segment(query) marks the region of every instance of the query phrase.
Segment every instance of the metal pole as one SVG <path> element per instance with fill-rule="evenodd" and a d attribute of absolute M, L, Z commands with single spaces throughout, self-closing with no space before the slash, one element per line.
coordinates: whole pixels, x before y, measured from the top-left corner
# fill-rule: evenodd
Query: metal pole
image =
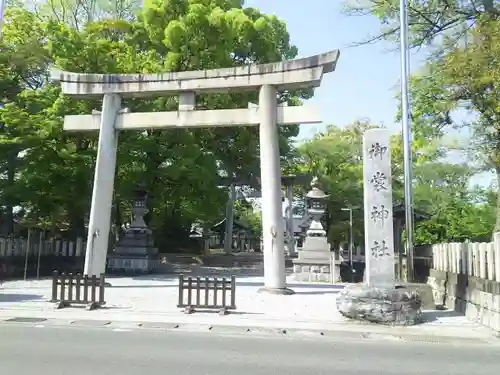
<path fill-rule="evenodd" d="M 414 234 L 413 219 L 412 190 L 412 164 L 411 141 L 412 137 L 411 132 L 411 113 L 409 93 L 409 64 L 408 31 L 408 26 L 407 5 L 406 0 L 400 0 L 400 32 L 401 54 L 401 90 L 402 112 L 403 153 L 404 161 L 404 179 L 405 211 L 406 245 L 407 265 L 407 281 L 413 281 L 414 274 L 413 265 L 413 238 Z"/>
<path fill-rule="evenodd" d="M 354 249 L 353 226 L 353 210 L 360 208 L 357 206 L 350 206 L 345 208 L 341 208 L 342 211 L 349 211 L 349 242 L 348 247 L 349 247 L 348 251 L 349 255 L 350 281 L 354 282 L 356 270 L 354 268 L 353 261 Z"/>
<path fill-rule="evenodd" d="M 354 249 L 353 236 L 353 208 L 349 206 L 349 223 L 350 227 L 349 236 L 349 264 L 352 271 L 353 269 L 353 253 Z"/>
<path fill-rule="evenodd" d="M 28 228 L 28 233 L 26 249 L 25 254 L 24 276 L 24 280 L 28 279 L 27 278 L 27 272 L 29 253 L 31 245 L 31 230 L 32 229 Z"/>
<path fill-rule="evenodd" d="M 43 243 L 43 231 L 40 231 L 39 242 L 38 252 L 37 257 L 37 279 L 41 278 L 40 277 L 40 269 L 41 255 Z"/>
<path fill-rule="evenodd" d="M 230 186 L 228 200 L 226 206 L 226 219 L 225 224 L 224 247 L 224 253 L 227 254 L 231 253 L 232 249 L 233 236 L 234 214 L 234 207 L 236 199 L 236 188 L 234 182 Z"/>
<path fill-rule="evenodd" d="M 4 20 L 5 4 L 6 0 L 0 0 L 0 39 L 2 38 L 3 34 L 3 24 Z"/>

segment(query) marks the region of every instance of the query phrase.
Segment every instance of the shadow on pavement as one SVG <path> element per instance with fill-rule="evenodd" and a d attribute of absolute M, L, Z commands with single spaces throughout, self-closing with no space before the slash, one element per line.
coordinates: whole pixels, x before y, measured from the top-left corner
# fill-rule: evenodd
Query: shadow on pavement
<path fill-rule="evenodd" d="M 319 291 L 305 291 L 295 290 L 295 294 L 308 295 L 320 295 L 333 294 L 337 294 L 341 291 L 339 290 L 333 290 L 327 291 L 329 290 Z"/>
<path fill-rule="evenodd" d="M 132 284 L 126 285 L 113 285 L 113 284 L 108 288 L 117 289 L 125 288 L 130 289 L 138 289 L 143 288 L 147 289 L 156 288 L 170 288 L 175 287 L 173 288 L 178 288 L 178 284 L 154 285 L 136 285 Z"/>
<path fill-rule="evenodd" d="M 235 311 L 237 310 L 228 310 L 226 316 L 235 315 L 266 315 L 265 313 L 255 312 L 248 312 L 241 310 Z M 196 308 L 193 313 L 189 314 L 190 315 L 196 315 L 197 313 L 202 314 L 210 314 L 219 315 L 219 309 L 212 309 Z M 183 312 L 183 309 L 179 308 L 179 312 Z"/>
<path fill-rule="evenodd" d="M 198 277 L 225 277 L 229 278 L 232 276 L 249 278 L 254 277 L 263 277 L 263 269 L 259 269 L 242 267 L 236 267 L 232 268 L 220 267 L 192 266 L 178 266 L 176 267 L 172 267 L 168 272 L 149 275 L 139 276 L 133 277 L 134 280 L 168 281 L 177 280 L 180 274 L 184 274 L 185 276 Z"/>
<path fill-rule="evenodd" d="M 0 293 L 0 303 L 4 302 L 20 302 L 34 300 L 41 300 L 44 298 L 43 295 L 29 294 L 10 294 Z"/>
<path fill-rule="evenodd" d="M 344 289 L 344 285 L 328 284 L 326 283 L 322 284 L 318 283 L 304 284 L 290 283 L 286 285 L 288 286 L 287 287 L 294 289 L 295 288 L 305 288 L 326 289 L 330 289 L 328 290 L 334 289 L 339 291 L 343 289 Z"/>
<path fill-rule="evenodd" d="M 292 289 L 297 293 L 307 294 L 308 291 L 297 292 L 297 290 L 306 289 L 315 289 L 312 294 L 319 293 L 317 294 L 328 292 L 333 293 L 337 293 L 344 289 L 344 285 L 327 284 L 313 283 L 307 284 L 287 283 L 286 286 Z M 253 286 L 260 287 L 264 286 L 264 282 L 260 281 L 256 282 L 246 281 L 240 281 L 236 280 L 236 286 Z M 320 291 L 317 289 L 324 289 L 324 291 Z"/>
<path fill-rule="evenodd" d="M 437 321 L 441 318 L 458 317 L 460 317 L 464 315 L 451 310 L 437 310 L 433 311 L 423 311 L 423 316 L 422 314 L 423 322 L 430 322 Z"/>

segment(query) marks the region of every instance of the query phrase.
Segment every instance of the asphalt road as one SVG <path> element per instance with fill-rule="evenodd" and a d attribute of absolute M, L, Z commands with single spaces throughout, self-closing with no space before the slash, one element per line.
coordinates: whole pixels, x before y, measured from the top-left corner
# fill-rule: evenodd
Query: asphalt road
<path fill-rule="evenodd" d="M 234 335 L 214 333 L 172 332 L 147 330 L 115 331 L 110 329 L 81 327 L 39 327 L 4 324 L 0 326 L 0 374 L 45 375 L 168 375 L 258 375 L 262 374 L 319 375 L 327 374 L 356 375 L 394 374 L 417 375 L 471 375 L 476 374 L 487 375 L 500 374 L 500 345 L 430 344 L 393 341 L 346 340 L 317 337 L 294 338 L 270 335 Z"/>

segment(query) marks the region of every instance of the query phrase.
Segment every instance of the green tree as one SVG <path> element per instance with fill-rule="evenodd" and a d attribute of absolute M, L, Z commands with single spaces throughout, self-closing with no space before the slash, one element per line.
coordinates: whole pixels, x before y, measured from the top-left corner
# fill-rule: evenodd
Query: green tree
<path fill-rule="evenodd" d="M 133 20 L 137 12 L 141 9 L 142 0 L 23 0 L 15 0 L 18 6 L 26 5 L 34 8 L 38 16 L 45 20 L 49 19 L 68 24 L 73 27 L 79 29 L 83 27 L 88 23 L 110 18 L 115 19 L 120 19 Z"/>
<path fill-rule="evenodd" d="M 464 128 L 470 136 L 469 156 L 477 169 L 492 170 L 500 177 L 499 158 L 500 143 L 499 110 L 498 104 L 500 100 L 498 81 L 500 76 L 500 46 L 500 2 L 491 0 L 440 1 L 408 0 L 410 41 L 412 47 L 431 46 L 424 69 L 412 78 L 411 87 L 413 130 L 417 139 L 432 144 L 439 140 L 451 128 Z M 399 41 L 399 0 L 362 0 L 348 2 L 346 8 L 349 13 L 370 15 L 378 18 L 382 25 L 380 33 L 367 42 L 380 40 Z M 498 192 L 497 215 L 495 231 L 500 231 L 500 192 Z M 461 112 L 468 115 L 465 120 L 456 115 Z"/>
<path fill-rule="evenodd" d="M 428 139 L 440 137 L 450 128 L 464 128 L 469 132 L 470 142 L 464 148 L 476 163 L 478 170 L 495 170 L 498 179 L 500 175 L 500 88 L 498 84 L 500 77 L 500 20 L 492 20 L 488 18 L 480 22 L 470 35 L 470 42 L 467 47 L 461 46 L 449 47 L 447 52 L 428 62 L 420 75 L 414 77 L 411 84 L 411 91 L 413 106 L 413 115 L 416 132 Z M 497 216 L 495 231 L 500 230 L 500 192 L 498 191 Z M 465 119 L 455 116 L 458 110 L 469 115 Z"/>
<path fill-rule="evenodd" d="M 6 11 L 5 17 L 6 21 L 0 46 L 0 101 L 2 106 L 0 110 L 0 166 L 2 178 L 0 180 L 0 200 L 6 216 L 6 232 L 13 233 L 14 207 L 18 206 L 22 198 L 19 193 L 18 176 L 23 163 L 22 152 L 37 142 L 37 128 L 33 127 L 29 113 L 36 115 L 39 106 L 31 100 L 31 92 L 41 88 L 43 83 L 48 61 L 47 56 L 43 48 L 42 24 L 29 12 L 19 8 L 11 8 Z"/>
<path fill-rule="evenodd" d="M 289 59 L 296 56 L 297 50 L 291 43 L 285 24 L 274 16 L 266 15 L 253 8 L 243 8 L 241 1 L 221 0 L 164 0 L 147 2 L 134 18 L 119 19 L 117 14 L 92 18 L 76 17 L 78 23 L 73 23 L 68 15 L 58 17 L 68 4 L 89 4 L 93 2 L 45 2 L 41 5 L 57 5 L 56 10 L 44 14 L 41 7 L 32 12 L 13 5 L 8 12 L 19 12 L 36 20 L 34 29 L 27 27 L 21 32 L 8 31 L 30 23 L 11 19 L 6 24 L 6 42 L 15 37 L 21 41 L 36 40 L 35 46 L 22 55 L 21 61 L 25 61 L 29 53 L 40 50 L 44 59 L 39 71 L 29 69 L 42 84 L 37 87 L 16 86 L 13 99 L 5 100 L 5 109 L 0 112 L 6 127 L 26 135 L 33 134 L 34 139 L 28 144 L 28 138 L 20 136 L 23 164 L 17 174 L 19 202 L 33 215 L 48 223 L 56 230 L 66 230 L 75 234 L 84 233 L 89 207 L 98 134 L 69 134 L 62 131 L 62 119 L 69 114 L 88 114 L 94 109 L 100 109 L 100 101 L 76 100 L 60 95 L 59 87 L 46 80 L 48 61 L 61 69 L 78 72 L 109 73 L 161 72 L 219 68 Z M 218 188 L 222 175 L 238 176 L 257 175 L 259 170 L 258 147 L 258 132 L 256 128 L 178 129 L 137 132 L 123 132 L 120 136 L 114 210 L 114 218 L 117 228 L 129 216 L 132 192 L 140 184 L 150 191 L 150 224 L 157 235 L 157 242 L 161 249 L 172 248 L 187 238 L 193 221 L 214 222 L 223 215 L 226 197 L 225 191 Z M 197 105 L 202 108 L 243 108 L 257 99 L 256 93 L 199 95 Z M 128 99 L 123 105 L 134 111 L 155 111 L 176 110 L 177 98 L 173 96 L 148 99 Z M 280 128 L 282 157 L 291 149 L 291 137 L 298 135 L 298 125 Z M 310 98 L 310 92 L 281 92 L 281 100 L 291 105 L 300 104 L 302 98 Z M 10 75 L 0 79 L 0 84 L 7 85 L 12 76 L 12 63 L 1 64 Z M 4 144 L 12 143 L 16 136 L 13 131 L 5 135 Z"/>
<path fill-rule="evenodd" d="M 236 218 L 249 226 L 254 234 L 259 235 L 262 233 L 262 216 L 260 211 L 256 210 L 250 202 L 245 200 L 239 200 L 235 202 L 234 210 Z"/>
<path fill-rule="evenodd" d="M 407 0 L 408 24 L 410 32 L 410 42 L 412 47 L 419 47 L 433 43 L 438 38 L 445 35 L 455 42 L 459 41 L 466 35 L 471 26 L 485 15 L 492 18 L 500 18 L 500 4 L 494 0 L 463 0 L 459 1 L 437 0 Z M 376 17 L 380 20 L 382 27 L 380 32 L 366 40 L 358 42 L 369 43 L 383 40 L 398 41 L 400 32 L 400 0 L 346 0 L 345 5 L 346 13 L 352 15 L 368 15 Z"/>
<path fill-rule="evenodd" d="M 495 206 L 488 201 L 490 191 L 478 188 L 470 189 L 469 184 L 471 179 L 475 174 L 475 170 L 470 168 L 467 164 L 453 164 L 437 161 L 419 166 L 415 172 L 416 182 L 414 192 L 414 203 L 416 207 L 430 214 L 430 218 L 419 224 L 416 229 L 416 242 L 422 244 L 429 244 L 441 242 L 487 241 L 491 236 L 495 221 Z"/>
<path fill-rule="evenodd" d="M 494 209 L 489 204 L 492 192 L 479 190 L 469 191 L 469 181 L 476 171 L 467 165 L 459 165 L 443 161 L 448 150 L 437 142 L 426 143 L 424 138 L 419 138 L 413 143 L 414 165 L 414 204 L 417 209 L 426 212 L 430 218 L 416 225 L 416 244 L 423 244 L 456 241 L 460 239 L 481 240 L 492 235 Z M 362 137 L 365 131 L 376 126 L 368 121 L 359 121 L 342 128 L 331 126 L 323 133 L 318 134 L 298 147 L 299 158 L 295 169 L 317 175 L 320 179 L 324 188 L 330 195 L 328 202 L 328 236 L 331 243 L 338 244 L 348 240 L 349 222 L 349 213 L 341 209 L 348 206 L 358 206 L 354 213 L 354 241 L 362 245 L 364 231 L 363 214 Z M 403 181 L 401 134 L 394 134 L 391 143 L 394 202 L 403 201 Z M 308 187 L 303 187 L 302 194 L 306 193 Z M 482 215 L 479 220 L 476 215 Z"/>
<path fill-rule="evenodd" d="M 308 173 L 319 178 L 323 190 L 330 194 L 328 201 L 328 216 L 327 220 L 329 241 L 335 246 L 346 240 L 349 227 L 349 215 L 341 209 L 348 206 L 356 206 L 360 209 L 354 212 L 354 237 L 359 244 L 363 236 L 363 218 L 362 211 L 363 199 L 362 156 L 362 136 L 364 131 L 375 126 L 368 121 L 359 121 L 342 128 L 330 125 L 325 132 L 316 134 L 313 138 L 305 142 L 298 147 L 298 152 L 300 156 L 298 169 L 300 173 Z M 306 194 L 310 187 L 306 184 L 302 189 L 301 194 Z"/>

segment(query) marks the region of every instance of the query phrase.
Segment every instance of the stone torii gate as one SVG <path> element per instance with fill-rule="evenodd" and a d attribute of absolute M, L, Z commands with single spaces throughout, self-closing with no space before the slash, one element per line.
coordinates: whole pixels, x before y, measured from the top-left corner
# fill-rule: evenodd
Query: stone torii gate
<path fill-rule="evenodd" d="M 284 231 L 282 213 L 280 162 L 277 124 L 301 124 L 320 123 L 321 119 L 316 111 L 308 106 L 289 107 L 277 105 L 277 91 L 319 87 L 324 73 L 334 72 L 340 51 L 335 50 L 327 53 L 299 59 L 265 64 L 208 70 L 153 74 L 90 74 L 66 72 L 57 70 L 51 71 L 51 80 L 60 82 L 63 94 L 79 98 L 102 98 L 102 112 L 85 115 L 65 116 L 64 131 L 99 131 L 99 137 L 88 233 L 84 273 L 90 275 L 98 275 L 105 272 L 116 161 L 118 131 L 150 129 L 234 126 L 259 126 L 260 144 L 264 270 L 264 291 L 283 294 L 294 293 L 286 287 L 284 245 Z M 259 89 L 259 103 L 242 109 L 195 110 L 195 94 L 238 92 Z M 133 113 L 121 108 L 121 98 L 157 96 L 179 95 L 179 106 L 178 111 L 142 113 Z"/>

